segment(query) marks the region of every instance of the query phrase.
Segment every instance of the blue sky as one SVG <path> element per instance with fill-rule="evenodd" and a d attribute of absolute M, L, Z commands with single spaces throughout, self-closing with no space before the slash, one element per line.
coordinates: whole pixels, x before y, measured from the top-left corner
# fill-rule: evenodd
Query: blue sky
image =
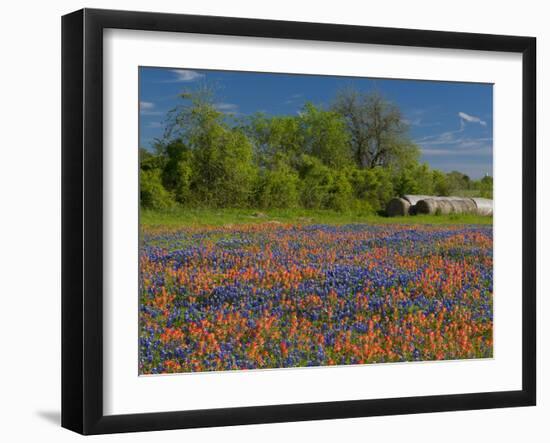
<path fill-rule="evenodd" d="M 215 86 L 217 107 L 221 111 L 239 116 L 245 116 L 260 111 L 270 115 L 296 115 L 307 100 L 317 105 L 329 106 L 339 88 L 351 86 L 361 91 L 378 91 L 388 100 L 399 106 L 410 127 L 410 137 L 421 147 L 422 159 L 432 167 L 447 171 L 458 170 L 467 174 L 472 178 L 479 178 L 488 173 L 492 176 L 493 119 L 493 90 L 490 84 L 381 79 L 285 74 L 278 74 L 141 67 L 140 74 L 140 146 L 148 148 L 153 140 L 162 137 L 166 112 L 182 101 L 178 96 L 182 91 L 191 90 L 203 81 Z"/>

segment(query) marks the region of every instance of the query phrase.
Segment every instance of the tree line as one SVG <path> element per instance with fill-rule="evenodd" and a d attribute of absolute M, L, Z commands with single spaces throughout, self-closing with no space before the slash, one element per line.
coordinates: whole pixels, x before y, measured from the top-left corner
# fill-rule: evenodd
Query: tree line
<path fill-rule="evenodd" d="M 294 208 L 346 210 L 383 211 L 387 202 L 396 195 L 411 194 L 446 195 L 464 193 L 492 198 L 492 177 L 472 181 L 467 175 L 456 171 L 445 173 L 420 162 L 420 149 L 410 138 L 407 125 L 399 108 L 376 93 L 364 93 L 350 88 L 340 91 L 329 108 L 306 103 L 297 115 L 271 116 L 260 113 L 243 118 L 232 118 L 216 108 L 212 90 L 205 85 L 194 91 L 181 94 L 181 103 L 167 114 L 164 137 L 155 141 L 153 150 L 140 149 L 140 201 L 143 208 L 163 209 L 178 205 L 186 207 L 290 209 Z"/>

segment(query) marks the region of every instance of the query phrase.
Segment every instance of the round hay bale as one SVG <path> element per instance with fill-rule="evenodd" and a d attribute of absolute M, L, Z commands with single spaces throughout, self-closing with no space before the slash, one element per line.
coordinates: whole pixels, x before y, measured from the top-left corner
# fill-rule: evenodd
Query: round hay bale
<path fill-rule="evenodd" d="M 459 200 L 451 199 L 447 201 L 449 204 L 451 208 L 451 212 L 449 213 L 461 213 L 462 211 L 461 201 Z"/>
<path fill-rule="evenodd" d="M 437 211 L 436 209 L 436 214 L 440 214 L 445 215 L 449 214 L 454 213 L 454 209 L 453 202 L 452 200 L 442 199 L 436 201 Z"/>
<path fill-rule="evenodd" d="M 419 202 L 417 201 L 433 198 L 435 197 L 424 195 L 404 195 L 403 198 L 404 199 L 409 202 L 413 207 L 415 205 Z"/>
<path fill-rule="evenodd" d="M 454 198 L 449 201 L 452 206 L 452 213 L 457 214 L 475 213 L 475 203 L 471 199 L 459 198 Z"/>
<path fill-rule="evenodd" d="M 428 214 L 434 215 L 437 214 L 460 214 L 473 213 L 483 215 L 492 215 L 492 200 L 487 199 L 469 198 L 451 196 L 447 197 L 439 196 L 433 196 L 418 200 L 415 205 L 411 205 L 409 213 Z M 410 197 L 420 197 L 418 196 L 407 196 Z"/>
<path fill-rule="evenodd" d="M 446 215 L 449 214 L 453 214 L 476 213 L 476 206 L 472 199 L 450 196 L 452 197 L 433 197 L 419 201 L 416 205 L 416 213 L 436 215 L 434 214 L 440 214 Z"/>
<path fill-rule="evenodd" d="M 493 200 L 484 198 L 472 198 L 472 199 L 476 206 L 475 213 L 479 215 L 493 216 Z"/>
<path fill-rule="evenodd" d="M 420 214 L 424 214 L 433 215 L 435 214 L 438 208 L 438 201 L 432 198 L 428 198 L 426 199 L 420 200 L 416 203 L 415 208 L 416 213 Z"/>
<path fill-rule="evenodd" d="M 408 215 L 410 211 L 411 205 L 408 201 L 402 198 L 394 198 L 389 201 L 387 205 L 386 210 L 387 215 L 391 217 Z"/>
<path fill-rule="evenodd" d="M 473 214 L 476 212 L 476 205 L 474 201 L 470 198 L 466 198 L 463 202 L 467 208 L 467 212 Z"/>

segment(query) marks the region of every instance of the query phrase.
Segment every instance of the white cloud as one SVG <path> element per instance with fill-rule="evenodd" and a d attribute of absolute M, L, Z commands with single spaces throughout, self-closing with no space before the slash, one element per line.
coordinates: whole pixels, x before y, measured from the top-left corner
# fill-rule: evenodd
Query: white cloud
<path fill-rule="evenodd" d="M 423 146 L 426 145 L 434 145 L 449 144 L 456 143 L 458 139 L 456 134 L 462 133 L 464 129 L 461 125 L 461 128 L 457 130 L 452 131 L 448 131 L 441 133 L 424 137 L 420 139 L 415 141 L 418 144 Z"/>
<path fill-rule="evenodd" d="M 493 139 L 490 137 L 482 137 L 474 138 L 462 136 L 457 136 L 462 131 L 450 131 L 433 136 L 429 136 L 415 142 L 421 147 L 423 155 L 452 155 L 483 156 L 492 154 L 492 143 Z"/>
<path fill-rule="evenodd" d="M 441 122 L 433 121 L 433 117 L 439 107 L 433 106 L 427 109 L 410 109 L 406 111 L 402 120 L 405 124 L 409 126 L 422 127 L 426 127 L 439 126 Z"/>
<path fill-rule="evenodd" d="M 487 123 L 476 116 L 470 115 L 464 112 L 459 112 L 458 115 L 459 116 L 461 120 L 461 124 L 465 121 L 471 123 L 477 123 L 483 126 L 487 126 Z"/>
<path fill-rule="evenodd" d="M 466 156 L 471 157 L 486 156 L 490 156 L 492 153 L 492 144 L 477 144 L 475 149 L 470 149 L 466 150 L 462 149 L 442 149 L 422 148 L 421 152 L 425 155 L 436 156 Z"/>
<path fill-rule="evenodd" d="M 192 70 L 178 69 L 169 70 L 176 76 L 172 79 L 166 81 L 169 82 L 192 82 L 198 80 L 204 76 L 204 75 L 198 72 Z"/>
<path fill-rule="evenodd" d="M 155 109 L 156 105 L 152 102 L 144 101 L 140 101 L 139 106 L 140 114 L 146 116 L 151 116 L 162 115 L 162 112 Z"/>
<path fill-rule="evenodd" d="M 299 103 L 304 101 L 304 95 L 300 93 L 295 93 L 297 94 L 292 94 L 288 99 L 284 101 L 284 104 L 290 105 L 289 104 Z"/>
<path fill-rule="evenodd" d="M 426 136 L 414 142 L 420 146 L 423 154 L 428 155 L 466 155 L 470 156 L 489 155 L 492 153 L 492 137 L 468 137 L 466 134 L 464 121 L 461 117 L 461 123 L 460 128 L 456 130 L 448 131 L 433 135 Z"/>
<path fill-rule="evenodd" d="M 234 113 L 238 112 L 238 105 L 232 103 L 228 103 L 220 102 L 219 103 L 215 103 L 214 106 L 217 110 L 221 112 Z"/>
<path fill-rule="evenodd" d="M 140 111 L 150 110 L 154 108 L 155 107 L 154 103 L 145 101 L 140 101 Z"/>
<path fill-rule="evenodd" d="M 467 137 L 466 122 L 471 123 L 476 123 L 486 127 L 486 122 L 475 116 L 463 112 L 459 112 L 460 126 L 458 129 L 427 136 L 415 141 L 416 144 L 420 146 L 423 154 L 428 155 L 468 155 L 472 156 L 489 155 L 492 153 L 492 145 L 493 141 L 492 137 Z"/>
<path fill-rule="evenodd" d="M 462 135 L 456 135 L 462 133 L 462 130 L 458 130 L 454 131 L 449 131 L 434 135 L 424 137 L 414 142 L 418 144 L 424 146 L 451 145 L 459 145 L 467 148 L 471 147 L 480 142 L 486 143 L 488 142 L 492 142 L 492 137 L 481 137 L 473 138 Z"/>
<path fill-rule="evenodd" d="M 403 118 L 402 120 L 406 125 L 413 126 L 421 126 L 422 120 L 421 118 L 417 118 L 413 119 Z"/>

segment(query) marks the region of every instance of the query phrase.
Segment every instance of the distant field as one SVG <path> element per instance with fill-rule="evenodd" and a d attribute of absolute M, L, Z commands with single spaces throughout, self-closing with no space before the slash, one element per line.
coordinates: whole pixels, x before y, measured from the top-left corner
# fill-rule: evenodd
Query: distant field
<path fill-rule="evenodd" d="M 163 211 L 141 210 L 140 219 L 141 226 L 219 226 L 231 224 L 242 224 L 276 222 L 305 225 L 310 224 L 333 224 L 337 225 L 350 224 L 466 224 L 492 225 L 493 218 L 468 214 L 438 215 L 423 215 L 392 218 L 352 211 L 344 213 L 327 210 L 265 210 L 243 209 L 190 209 L 177 208 Z"/>

